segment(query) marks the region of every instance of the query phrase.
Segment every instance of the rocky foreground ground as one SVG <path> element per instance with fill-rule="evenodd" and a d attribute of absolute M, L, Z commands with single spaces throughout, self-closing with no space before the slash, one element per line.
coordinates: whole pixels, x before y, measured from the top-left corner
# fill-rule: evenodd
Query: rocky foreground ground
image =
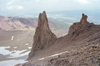
<path fill-rule="evenodd" d="M 30 53 L 29 56 L 28 60 L 29 60 L 28 62 L 23 64 L 22 66 L 100 66 L 100 25 L 96 25 L 92 23 L 89 23 L 87 20 L 88 16 L 83 14 L 82 13 L 82 17 L 80 21 L 81 22 L 74 23 L 69 29 L 68 35 L 64 36 L 65 37 L 56 38 L 56 37 L 50 30 L 48 24 L 47 26 L 48 21 L 46 15 L 46 14 L 44 11 L 41 15 L 40 13 L 39 19 L 40 23 L 39 21 L 38 26 L 36 30 L 36 35 L 35 33 L 34 39 L 33 48 L 32 48 Z M 52 40 L 52 36 L 53 38 L 55 40 Z M 40 31 L 41 33 L 38 32 Z M 49 30 L 49 34 L 48 32 Z M 68 52 L 65 52 L 66 51 Z"/>
<path fill-rule="evenodd" d="M 99 39 L 100 35 L 100 32 L 97 33 L 87 38 L 82 41 L 78 42 L 78 44 L 81 44 L 79 48 L 78 46 L 77 48 L 73 50 L 73 47 L 72 50 L 69 51 L 63 54 L 53 57 L 48 58 L 41 60 L 34 61 L 30 61 L 22 65 L 25 66 L 100 66 L 100 37 Z"/>

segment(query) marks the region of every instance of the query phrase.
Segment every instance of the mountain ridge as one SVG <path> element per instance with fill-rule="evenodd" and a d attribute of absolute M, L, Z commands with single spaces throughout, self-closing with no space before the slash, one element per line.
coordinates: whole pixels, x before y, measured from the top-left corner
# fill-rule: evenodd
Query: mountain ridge
<path fill-rule="evenodd" d="M 38 23 L 38 19 L 36 18 L 29 18 L 15 17 L 10 17 L 0 16 L 0 28 L 3 30 L 9 31 L 18 30 L 35 30 L 36 27 Z M 48 22 L 50 26 L 50 29 L 55 30 L 64 29 L 68 29 L 68 27 L 64 27 L 67 25 L 68 25 L 68 24 L 64 22 L 64 23 L 59 22 L 53 19 L 48 19 Z"/>
<path fill-rule="evenodd" d="M 89 23 L 87 20 L 87 15 L 82 14 L 82 18 L 81 18 L 80 22 L 75 23 L 72 25 L 71 26 L 69 29 L 68 35 L 67 35 L 63 37 L 57 38 L 57 40 L 55 40 L 55 41 L 51 46 L 46 49 L 42 50 L 44 49 L 42 49 L 35 54 L 27 63 L 23 64 L 23 66 L 29 66 L 27 65 L 33 66 L 31 65 L 39 66 L 37 65 L 42 66 L 44 65 L 49 66 L 67 66 L 65 65 L 71 66 L 75 65 L 77 66 L 84 65 L 91 66 L 92 60 L 90 60 L 92 58 L 96 59 L 95 58 L 94 56 L 95 56 L 99 59 L 99 54 L 98 50 L 99 50 L 100 43 L 99 39 L 100 35 L 99 36 L 100 29 L 100 25 L 94 25 L 93 23 Z M 68 51 L 68 53 L 64 54 L 64 57 L 63 54 L 61 55 L 56 56 L 58 57 L 49 58 L 45 59 L 40 61 L 41 60 L 36 60 L 42 57 L 49 56 L 57 53 L 64 52 L 64 51 Z M 86 61 L 84 60 L 88 60 L 87 58 L 89 57 L 89 52 L 90 53 L 94 52 L 92 53 L 96 52 L 94 51 L 98 52 L 96 55 L 92 54 L 90 54 L 92 56 L 89 58 L 89 62 L 90 63 L 85 63 Z M 95 62 L 94 65 L 98 64 L 99 60 L 97 60 L 96 64 Z M 89 50 L 91 51 L 83 51 L 86 50 L 86 47 Z M 84 56 L 82 56 L 81 51 L 82 52 Z M 84 59 L 82 57 L 88 57 Z M 82 60 L 83 63 L 79 62 Z M 93 37 L 93 39 L 91 38 L 89 37 Z M 81 49 L 83 48 L 83 50 L 79 50 Z M 68 58 L 67 56 L 66 54 L 68 54 Z M 79 58 L 76 60 L 74 59 Z M 93 51 L 95 49 L 97 50 Z M 76 53 L 80 52 L 79 53 L 79 54 Z M 81 54 L 81 57 L 78 56 L 80 56 Z M 77 61 L 76 63 L 74 62 Z M 85 54 L 86 52 L 86 56 Z M 96 45 L 96 48 L 95 47 Z"/>

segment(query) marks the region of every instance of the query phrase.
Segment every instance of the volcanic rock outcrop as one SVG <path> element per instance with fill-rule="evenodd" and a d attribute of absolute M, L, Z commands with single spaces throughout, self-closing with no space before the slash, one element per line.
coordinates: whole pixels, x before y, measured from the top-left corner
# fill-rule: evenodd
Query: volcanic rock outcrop
<path fill-rule="evenodd" d="M 81 18 L 80 22 L 76 23 L 72 23 L 74 24 L 70 26 L 68 34 L 75 35 L 76 34 L 77 36 L 80 32 L 79 31 L 85 28 L 87 24 L 89 24 L 87 21 L 87 15 L 82 14 L 82 18 Z M 83 28 L 83 26 L 84 26 L 84 27 Z"/>
<path fill-rule="evenodd" d="M 41 58 L 46 58 L 41 60 L 41 61 L 39 60 L 35 62 L 30 61 L 27 63 L 23 64 L 23 66 L 30 66 L 28 65 L 33 66 L 33 65 L 36 66 L 100 66 L 100 25 L 96 25 L 92 23 L 89 23 L 87 20 L 87 16 L 83 14 L 82 13 L 82 17 L 80 21 L 80 22 L 75 23 L 72 25 L 71 26 L 69 29 L 68 35 L 65 36 L 57 39 L 54 43 L 50 48 L 46 49 L 46 53 L 48 54 L 51 53 L 53 54 L 47 55 L 45 53 L 45 51 L 43 55 L 46 55 L 46 56 L 45 56 Z M 32 45 L 34 46 L 33 47 L 31 52 L 33 52 L 35 49 L 34 50 L 35 46 L 38 47 L 39 50 L 41 47 L 41 43 L 36 45 L 36 43 Z M 43 34 L 44 36 L 44 33 L 46 33 L 48 32 L 43 32 L 41 35 L 42 32 L 43 31 L 40 31 L 41 37 L 40 38 L 42 37 L 43 38 L 42 36 Z M 61 54 L 59 53 L 64 52 L 67 51 L 69 52 L 63 53 L 60 55 L 57 54 Z M 34 35 L 34 37 L 36 41 L 36 37 Z M 39 43 L 38 39 L 37 40 L 37 44 L 38 42 Z M 36 28 L 39 30 L 38 27 Z M 43 24 L 45 22 L 44 20 Z M 59 56 L 54 56 L 57 55 Z M 39 37 L 39 35 L 37 36 Z M 45 40 L 44 42 L 46 42 Z M 41 17 L 41 14 L 40 15 Z M 40 19 L 39 20 L 40 22 Z M 41 20 L 42 22 L 42 19 Z M 39 24 L 40 26 L 40 23 Z M 46 44 L 45 45 L 46 47 Z M 43 46 L 44 48 L 44 45 Z M 41 53 L 40 54 L 42 55 Z M 51 56 L 53 57 L 50 57 Z"/>
<path fill-rule="evenodd" d="M 87 20 L 87 17 L 89 16 L 82 14 L 82 17 L 80 21 L 81 22 L 73 23 L 74 24 L 70 26 L 68 34 L 69 35 L 72 37 L 76 37 L 75 38 L 78 36 L 80 36 L 79 38 L 85 37 L 85 38 L 99 31 L 99 25 L 94 25 L 93 23 L 89 23 Z M 83 36 L 81 36 L 81 35 L 82 35 Z"/>
<path fill-rule="evenodd" d="M 48 48 L 50 46 L 51 46 L 56 39 L 56 37 L 51 31 L 48 24 L 48 20 L 46 14 L 46 13 L 44 10 L 42 14 L 40 12 L 38 19 L 38 25 L 36 29 L 36 31 L 34 37 L 34 41 L 33 46 L 29 55 L 29 58 L 33 56 L 34 55 L 36 51 Z"/>
<path fill-rule="evenodd" d="M 81 17 L 80 23 L 83 24 L 87 23 L 87 20 L 88 16 L 83 14 L 82 15 L 82 19 Z"/>

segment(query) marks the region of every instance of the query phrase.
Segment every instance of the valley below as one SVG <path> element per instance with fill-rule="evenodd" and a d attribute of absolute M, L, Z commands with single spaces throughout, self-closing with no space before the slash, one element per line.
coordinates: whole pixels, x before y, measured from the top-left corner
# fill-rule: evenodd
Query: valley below
<path fill-rule="evenodd" d="M 0 16 L 0 66 L 13 66 L 19 63 L 28 62 L 24 60 L 27 60 L 28 56 L 29 52 L 30 53 L 32 47 L 33 41 L 34 43 L 33 39 L 34 41 L 33 37 L 35 33 L 36 25 L 37 27 L 38 22 L 37 18 L 24 18 L 14 17 L 10 17 Z M 62 22 L 64 23 L 57 22 L 57 21 L 53 19 L 49 19 L 49 21 L 50 29 L 53 30 L 51 31 L 55 33 L 57 37 L 65 36 L 68 32 L 67 28 L 64 27 L 69 24 Z"/>
<path fill-rule="evenodd" d="M 28 52 L 29 54 L 31 47 L 32 49 L 32 45 L 33 41 L 32 42 L 33 37 L 32 37 L 34 34 L 34 30 L 28 30 L 24 31 L 18 30 L 20 31 L 1 31 L 0 34 L 0 66 L 9 66 L 7 65 L 12 66 L 13 66 L 17 64 L 17 63 L 26 62 L 25 60 L 28 58 Z"/>
<path fill-rule="evenodd" d="M 0 31 L 0 66 L 9 66 L 7 65 L 12 66 L 13 66 L 20 63 L 24 63 L 28 61 L 25 60 L 27 60 L 29 52 L 31 51 L 32 46 L 33 42 L 33 38 L 35 31 L 36 30 L 16 30 L 14 31 Z M 59 29 L 61 30 L 53 30 L 54 33 L 59 37 L 66 35 L 68 31 L 63 29 Z M 59 33 L 62 32 L 64 33 Z"/>

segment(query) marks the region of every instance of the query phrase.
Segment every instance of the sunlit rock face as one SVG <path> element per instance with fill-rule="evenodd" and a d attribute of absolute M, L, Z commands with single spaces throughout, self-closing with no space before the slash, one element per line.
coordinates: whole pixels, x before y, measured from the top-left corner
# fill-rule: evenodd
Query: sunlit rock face
<path fill-rule="evenodd" d="M 29 58 L 33 56 L 36 51 L 40 50 L 45 49 L 52 45 L 56 39 L 56 37 L 51 31 L 48 24 L 48 20 L 46 14 L 46 13 L 44 10 L 43 13 L 40 13 L 38 19 L 38 25 L 36 29 L 36 31 L 34 37 L 34 41 L 33 46 L 29 55 Z"/>

